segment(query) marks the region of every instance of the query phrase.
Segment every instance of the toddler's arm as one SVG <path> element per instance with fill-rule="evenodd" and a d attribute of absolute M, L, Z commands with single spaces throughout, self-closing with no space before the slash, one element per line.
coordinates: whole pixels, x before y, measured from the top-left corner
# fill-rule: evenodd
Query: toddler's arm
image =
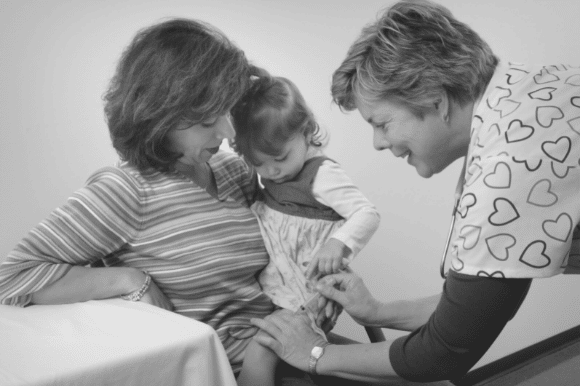
<path fill-rule="evenodd" d="M 333 273 L 343 267 L 342 259 L 347 258 L 349 263 L 367 243 L 378 228 L 380 221 L 380 217 L 375 207 L 360 191 L 337 163 L 327 160 L 321 165 L 313 182 L 313 196 L 321 203 L 332 208 L 347 221 L 339 228 L 319 251 L 308 268 L 307 277 L 314 277 L 318 271 L 323 274 Z"/>

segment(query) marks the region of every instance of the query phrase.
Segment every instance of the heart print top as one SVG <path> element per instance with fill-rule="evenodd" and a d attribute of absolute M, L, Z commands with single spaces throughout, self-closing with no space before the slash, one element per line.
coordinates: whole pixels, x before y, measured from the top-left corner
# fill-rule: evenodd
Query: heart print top
<path fill-rule="evenodd" d="M 533 66 L 514 63 L 500 63 L 481 100 L 474 110 L 470 143 L 463 180 L 463 190 L 455 216 L 456 220 L 448 254 L 451 270 L 470 275 L 510 278 L 526 278 L 547 277 L 562 273 L 580 273 L 580 66 L 561 65 Z"/>

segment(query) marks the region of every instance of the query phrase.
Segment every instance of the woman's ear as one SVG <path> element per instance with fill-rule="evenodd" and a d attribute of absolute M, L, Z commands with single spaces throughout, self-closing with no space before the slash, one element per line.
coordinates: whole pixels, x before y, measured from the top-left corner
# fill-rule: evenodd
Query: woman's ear
<path fill-rule="evenodd" d="M 312 141 L 313 135 L 313 133 L 312 132 L 308 133 L 305 132 L 304 134 L 306 143 L 308 145 L 310 145 Z"/>
<path fill-rule="evenodd" d="M 442 92 L 439 97 L 438 97 L 434 103 L 437 113 L 445 123 L 449 122 L 449 120 L 451 112 L 451 105 L 448 96 L 446 92 Z"/>

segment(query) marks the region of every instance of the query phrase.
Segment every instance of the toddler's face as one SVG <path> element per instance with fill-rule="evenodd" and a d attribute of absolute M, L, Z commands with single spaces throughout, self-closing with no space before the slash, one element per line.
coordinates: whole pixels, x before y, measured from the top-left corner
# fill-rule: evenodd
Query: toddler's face
<path fill-rule="evenodd" d="M 299 133 L 287 141 L 279 155 L 275 156 L 269 155 L 257 150 L 255 152 L 254 157 L 257 162 L 255 166 L 258 173 L 263 178 L 271 180 L 276 183 L 281 183 L 293 179 L 302 169 L 305 162 L 309 157 L 309 144 L 306 137 Z"/>

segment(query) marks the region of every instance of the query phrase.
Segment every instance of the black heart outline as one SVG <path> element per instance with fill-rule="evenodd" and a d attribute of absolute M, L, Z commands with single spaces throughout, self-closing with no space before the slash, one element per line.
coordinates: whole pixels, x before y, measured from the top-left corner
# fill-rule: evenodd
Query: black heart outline
<path fill-rule="evenodd" d="M 523 141 L 529 139 L 535 132 L 534 126 L 524 125 L 522 121 L 518 119 L 514 119 L 509 123 L 508 128 L 505 133 L 506 142 L 509 143 L 513 143 Z M 510 140 L 508 133 L 509 133 L 510 129 L 512 129 L 512 125 L 518 121 L 520 128 L 524 128 L 524 127 L 532 129 L 530 134 L 519 139 L 514 140 Z"/>
<path fill-rule="evenodd" d="M 490 274 L 483 270 L 481 270 L 477 272 L 477 276 L 480 277 L 499 278 L 497 277 L 505 279 L 505 276 L 502 271 L 495 271 Z M 496 277 L 496 274 L 500 274 L 498 275 Z"/>
<path fill-rule="evenodd" d="M 460 205 L 457 209 L 457 211 L 461 217 L 462 218 L 464 219 L 467 215 L 469 211 L 470 208 L 474 206 L 477 202 L 477 197 L 472 193 L 467 193 L 462 197 Z M 463 201 L 468 197 L 469 197 L 472 196 L 474 200 L 474 202 L 470 205 L 466 205 L 465 208 L 465 215 L 462 214 L 460 209 L 462 206 Z"/>
<path fill-rule="evenodd" d="M 550 73 L 546 68 L 543 68 L 540 72 L 539 74 L 534 75 L 533 79 L 536 84 L 545 84 L 557 81 L 561 78 L 555 75 Z M 553 77 L 551 80 L 543 81 L 541 82 L 537 80 L 542 78 L 547 77 L 546 75 Z"/>
<path fill-rule="evenodd" d="M 456 245 L 454 245 L 452 250 L 451 252 L 452 258 L 450 266 L 453 270 L 458 272 L 462 270 L 465 266 L 464 262 L 458 257 L 458 249 Z M 457 269 L 454 265 L 454 264 L 457 261 L 462 265 L 458 268 Z"/>
<path fill-rule="evenodd" d="M 538 89 L 527 94 L 532 99 L 536 100 L 549 101 L 553 99 L 553 97 L 552 93 L 558 89 L 554 87 L 545 87 Z M 538 93 L 544 93 L 546 89 L 550 91 L 547 91 L 547 92 L 549 96 L 547 99 L 540 97 L 535 97 L 534 95 Z"/>
<path fill-rule="evenodd" d="M 495 166 L 493 172 L 489 173 L 484 179 L 484 184 L 490 188 L 493 189 L 506 189 L 511 187 L 511 170 L 508 164 L 504 162 L 498 162 Z M 497 170 L 500 165 L 504 165 L 507 169 L 508 177 L 508 181 L 507 186 L 495 186 L 490 183 L 487 182 L 488 177 L 493 177 L 497 172 Z"/>
<path fill-rule="evenodd" d="M 537 181 L 532 187 L 528 195 L 526 202 L 532 205 L 540 207 L 549 207 L 557 203 L 559 199 L 559 197 L 554 193 L 551 190 L 552 185 L 550 180 L 548 179 L 542 179 L 538 181 Z M 535 190 L 538 185 L 543 183 L 545 182 L 549 183 L 546 192 L 547 193 L 555 197 L 555 201 L 549 204 L 545 205 L 530 201 L 530 199 Z"/>
<path fill-rule="evenodd" d="M 516 239 L 513 235 L 506 233 L 501 233 L 493 236 L 491 236 L 485 239 L 487 247 L 489 252 L 494 258 L 498 260 L 503 261 L 507 260 L 509 257 L 509 249 L 516 245 Z M 491 240 L 498 237 L 503 237 L 505 236 L 511 238 L 513 242 L 509 246 L 505 247 L 506 255 L 507 256 L 503 259 L 495 255 L 490 246 L 490 240 Z"/>
<path fill-rule="evenodd" d="M 560 163 L 563 163 L 566 159 L 571 151 L 572 143 L 570 138 L 566 136 L 562 136 L 555 141 L 546 141 L 542 143 L 541 147 L 543 152 L 550 158 Z M 556 158 L 551 155 L 544 147 L 547 145 L 555 144 L 554 145 L 558 146 L 558 143 L 562 140 L 563 140 L 567 141 L 568 147 L 565 156 L 561 159 Z"/>
<path fill-rule="evenodd" d="M 551 260 L 549 256 L 545 255 L 546 244 L 544 241 L 540 240 L 536 240 L 536 241 L 531 242 L 524 250 L 520 256 L 519 261 L 524 264 L 530 267 L 538 269 L 544 268 L 548 266 L 551 262 Z M 525 261 L 523 259 L 526 254 L 527 250 L 535 245 L 536 244 L 542 244 L 543 246 L 542 250 L 541 255 L 545 257 L 548 261 L 545 265 L 536 266 Z"/>
<path fill-rule="evenodd" d="M 569 81 L 574 78 L 578 78 L 580 81 L 580 74 L 574 74 L 567 78 L 564 83 L 569 85 L 576 86 L 580 86 L 580 83 L 578 84 L 572 82 L 571 84 Z"/>
<path fill-rule="evenodd" d="M 526 75 L 530 73 L 527 71 L 515 68 L 510 68 L 507 72 L 506 74 L 507 78 L 507 84 L 512 85 L 517 83 L 522 80 L 525 76 Z M 525 73 L 525 75 L 520 75 L 523 77 L 519 79 L 517 81 L 511 82 L 512 74 L 510 74 L 510 71 L 513 71 L 511 70 Z"/>
<path fill-rule="evenodd" d="M 478 243 L 481 232 L 481 227 L 472 225 L 464 225 L 460 230 L 458 234 L 458 237 L 464 240 L 463 244 L 463 248 L 466 250 L 470 250 L 474 248 Z M 475 231 L 467 230 L 465 236 L 463 233 L 464 229 L 469 228 L 477 230 L 477 236 L 474 244 L 470 248 L 466 247 L 467 235 Z"/>
<path fill-rule="evenodd" d="M 492 106 L 489 101 L 489 96 L 486 100 L 486 101 L 488 108 L 493 110 L 495 107 L 499 106 L 499 105 L 503 99 L 508 98 L 512 95 L 511 91 L 509 88 L 499 87 L 501 86 L 496 86 L 495 89 L 499 89 L 503 91 L 507 91 L 507 95 L 504 95 L 499 98 L 498 99 L 496 104 L 494 105 L 496 106 Z"/>
<path fill-rule="evenodd" d="M 548 128 L 552 126 L 553 122 L 557 120 L 563 119 L 565 115 L 564 114 L 560 108 L 556 106 L 539 106 L 536 108 L 536 112 L 535 114 L 537 123 L 542 127 L 544 128 Z M 560 116 L 556 118 L 550 118 L 550 122 L 547 126 L 542 124 L 542 122 L 540 122 L 540 116 L 539 118 L 540 110 L 543 109 L 548 109 L 548 108 L 553 110 L 554 109 L 558 110 L 560 114 Z"/>
<path fill-rule="evenodd" d="M 574 227 L 573 225 L 573 221 L 569 214 L 565 212 L 563 212 L 555 219 L 557 220 L 547 220 L 543 221 L 542 225 L 542 229 L 547 236 L 555 240 L 562 242 L 566 242 L 566 241 L 570 236 Z M 567 233 L 566 238 L 562 239 L 555 237 L 547 231 L 545 227 L 547 223 L 558 223 L 563 215 L 564 216 L 569 219 L 570 226 Z"/>
<path fill-rule="evenodd" d="M 479 179 L 482 174 L 482 169 L 477 162 L 472 162 L 466 172 L 468 176 L 466 179 L 465 185 L 468 187 L 472 185 L 473 183 Z M 476 172 L 472 173 L 469 172 L 473 169 L 471 168 L 476 168 L 477 170 Z"/>
<path fill-rule="evenodd" d="M 514 204 L 509 200 L 505 198 L 501 197 L 495 199 L 493 203 L 494 211 L 495 212 L 492 212 L 488 218 L 488 222 L 492 225 L 497 226 L 503 226 L 512 223 L 512 222 L 517 220 L 520 216 L 518 211 Z M 497 203 L 500 201 L 503 202 L 507 202 L 507 203 L 515 213 L 515 217 L 506 222 L 498 223 L 493 222 L 492 219 L 493 216 L 498 213 Z"/>
<path fill-rule="evenodd" d="M 509 99 L 504 100 L 507 102 L 513 103 L 511 104 L 515 105 L 515 108 L 504 115 L 504 110 L 502 109 L 498 109 L 496 108 L 492 110 L 498 112 L 499 112 L 500 116 L 501 119 L 510 115 L 519 109 L 521 102 Z"/>
<path fill-rule="evenodd" d="M 576 96 L 572 97 L 570 101 L 573 106 L 580 108 L 580 96 Z M 576 104 L 575 100 L 578 100 L 578 104 Z"/>
<path fill-rule="evenodd" d="M 528 163 L 528 160 L 519 160 L 514 157 L 512 157 L 512 160 L 516 163 L 524 163 L 524 165 L 528 171 L 533 172 L 537 171 L 540 167 L 542 165 L 542 161 L 541 158 L 538 164 L 535 168 L 530 167 Z"/>
<path fill-rule="evenodd" d="M 500 136 L 501 136 L 501 131 L 499 125 L 496 123 L 492 124 L 488 129 L 488 133 L 493 129 L 491 128 L 495 128 L 497 131 L 497 135 Z"/>
<path fill-rule="evenodd" d="M 554 166 L 555 164 L 552 160 L 551 163 L 551 169 L 553 174 L 558 178 L 562 179 L 566 178 L 568 174 L 571 169 L 575 168 L 575 166 L 568 166 L 567 165 L 566 170 L 563 176 L 561 176 L 556 172 Z"/>
<path fill-rule="evenodd" d="M 474 117 L 472 121 L 471 133 L 472 137 L 476 129 L 480 128 L 484 121 L 483 121 L 482 117 L 478 115 L 474 115 Z M 473 125 L 474 121 L 475 121 L 478 120 L 480 121 L 478 125 Z"/>

